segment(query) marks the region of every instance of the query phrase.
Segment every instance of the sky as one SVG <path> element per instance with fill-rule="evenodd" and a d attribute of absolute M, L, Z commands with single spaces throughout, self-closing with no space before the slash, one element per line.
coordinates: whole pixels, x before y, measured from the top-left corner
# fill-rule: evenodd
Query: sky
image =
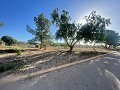
<path fill-rule="evenodd" d="M 35 29 L 34 17 L 37 17 L 38 15 L 39 14 L 44 13 L 45 17 L 51 20 L 51 16 L 50 15 L 52 11 L 56 8 L 59 8 L 60 11 L 64 10 L 68 11 L 71 17 L 72 17 L 72 21 L 77 21 L 75 22 L 80 23 L 83 19 L 84 16 L 88 15 L 94 10 L 99 14 L 104 17 L 106 18 L 110 18 L 111 20 L 111 25 L 108 27 L 106 28 L 113 30 L 114 30 L 120 33 L 120 0 L 0 0 L 0 21 L 4 22 L 5 24 L 5 26 L 1 28 L 0 29 L 0 37 L 4 36 L 5 35 L 10 36 L 18 40 L 19 41 L 26 41 L 33 38 L 34 36 L 29 33 L 26 29 L 26 25 L 28 25 L 32 28 Z M 52 32 L 52 34 L 54 34 L 57 28 L 53 25 L 51 25 L 50 32 Z"/>

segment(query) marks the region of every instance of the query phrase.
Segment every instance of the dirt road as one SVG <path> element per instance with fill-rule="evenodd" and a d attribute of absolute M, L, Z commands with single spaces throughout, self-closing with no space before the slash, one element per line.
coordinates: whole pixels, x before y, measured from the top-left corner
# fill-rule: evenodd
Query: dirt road
<path fill-rule="evenodd" d="M 45 74 L 41 76 L 39 76 L 29 79 L 16 81 L 7 83 L 7 82 L 3 84 L 0 84 L 0 90 L 120 90 L 120 53 L 116 52 L 117 53 L 107 55 L 100 59 L 93 60 L 86 62 L 74 65 L 75 66 L 72 66 L 58 70 Z"/>

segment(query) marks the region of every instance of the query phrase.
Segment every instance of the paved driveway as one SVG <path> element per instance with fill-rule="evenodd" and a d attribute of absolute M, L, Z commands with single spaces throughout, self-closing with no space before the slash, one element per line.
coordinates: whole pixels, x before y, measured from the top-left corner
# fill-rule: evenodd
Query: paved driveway
<path fill-rule="evenodd" d="M 72 66 L 58 70 L 45 74 L 41 76 L 40 76 L 25 80 L 21 80 L 7 83 L 1 84 L 0 85 L 0 90 L 120 90 L 120 53 L 116 52 L 117 53 L 107 55 L 104 57 L 100 59 L 93 60 Z"/>

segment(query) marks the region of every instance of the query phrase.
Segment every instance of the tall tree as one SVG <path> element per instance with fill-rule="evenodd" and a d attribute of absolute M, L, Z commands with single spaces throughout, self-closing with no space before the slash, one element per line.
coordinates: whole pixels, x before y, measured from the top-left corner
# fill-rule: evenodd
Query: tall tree
<path fill-rule="evenodd" d="M 82 26 L 80 31 L 83 39 L 87 42 L 93 42 L 94 40 L 95 44 L 97 42 L 104 42 L 105 38 L 105 35 L 106 27 L 110 25 L 108 24 L 112 24 L 110 23 L 110 19 L 106 19 L 100 15 L 95 13 L 97 12 L 95 11 L 93 11 L 89 14 L 91 15 L 85 16 L 85 21 L 87 22 L 83 25 Z"/>
<path fill-rule="evenodd" d="M 81 39 L 80 36 L 81 35 L 78 35 L 79 30 L 80 26 L 79 24 L 71 23 L 71 17 L 69 16 L 69 12 L 68 12 L 64 10 L 63 10 L 61 14 L 59 14 L 59 12 L 58 8 L 54 10 L 53 11 L 51 14 L 52 19 L 52 23 L 56 25 L 59 29 L 57 30 L 55 36 L 56 34 L 56 39 L 64 39 L 64 40 L 70 48 L 70 51 L 72 51 L 75 44 Z"/>
<path fill-rule="evenodd" d="M 33 33 L 31 34 L 35 36 L 33 40 L 41 42 L 40 43 L 40 50 L 44 45 L 46 50 L 46 46 L 44 42 L 46 41 L 44 40 L 47 40 L 50 36 L 49 37 L 50 26 L 50 22 L 43 14 L 43 13 L 39 15 L 37 16 L 39 17 L 34 17 L 34 21 L 36 25 L 36 27 L 37 28 L 33 29 L 28 25 L 26 27 L 27 31 L 31 33 Z"/>
<path fill-rule="evenodd" d="M 105 44 L 107 48 L 107 45 L 109 45 L 109 47 L 114 47 L 115 49 L 117 45 L 118 47 L 120 44 L 120 37 L 119 33 L 116 32 L 112 30 L 107 30 L 106 33 Z"/>

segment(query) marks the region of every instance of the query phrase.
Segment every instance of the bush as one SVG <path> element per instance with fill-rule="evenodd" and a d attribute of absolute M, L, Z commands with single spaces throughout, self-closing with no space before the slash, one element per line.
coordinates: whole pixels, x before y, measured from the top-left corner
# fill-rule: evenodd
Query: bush
<path fill-rule="evenodd" d="M 16 51 L 17 55 L 21 55 L 21 50 L 18 50 Z"/>
<path fill-rule="evenodd" d="M 5 50 L 0 50 L 0 53 L 20 53 L 24 51 L 25 50 L 13 49 L 7 49 Z"/>
<path fill-rule="evenodd" d="M 15 63 L 9 63 L 5 64 L 0 64 L 0 72 L 8 71 L 8 70 L 16 68 L 15 67 Z"/>

